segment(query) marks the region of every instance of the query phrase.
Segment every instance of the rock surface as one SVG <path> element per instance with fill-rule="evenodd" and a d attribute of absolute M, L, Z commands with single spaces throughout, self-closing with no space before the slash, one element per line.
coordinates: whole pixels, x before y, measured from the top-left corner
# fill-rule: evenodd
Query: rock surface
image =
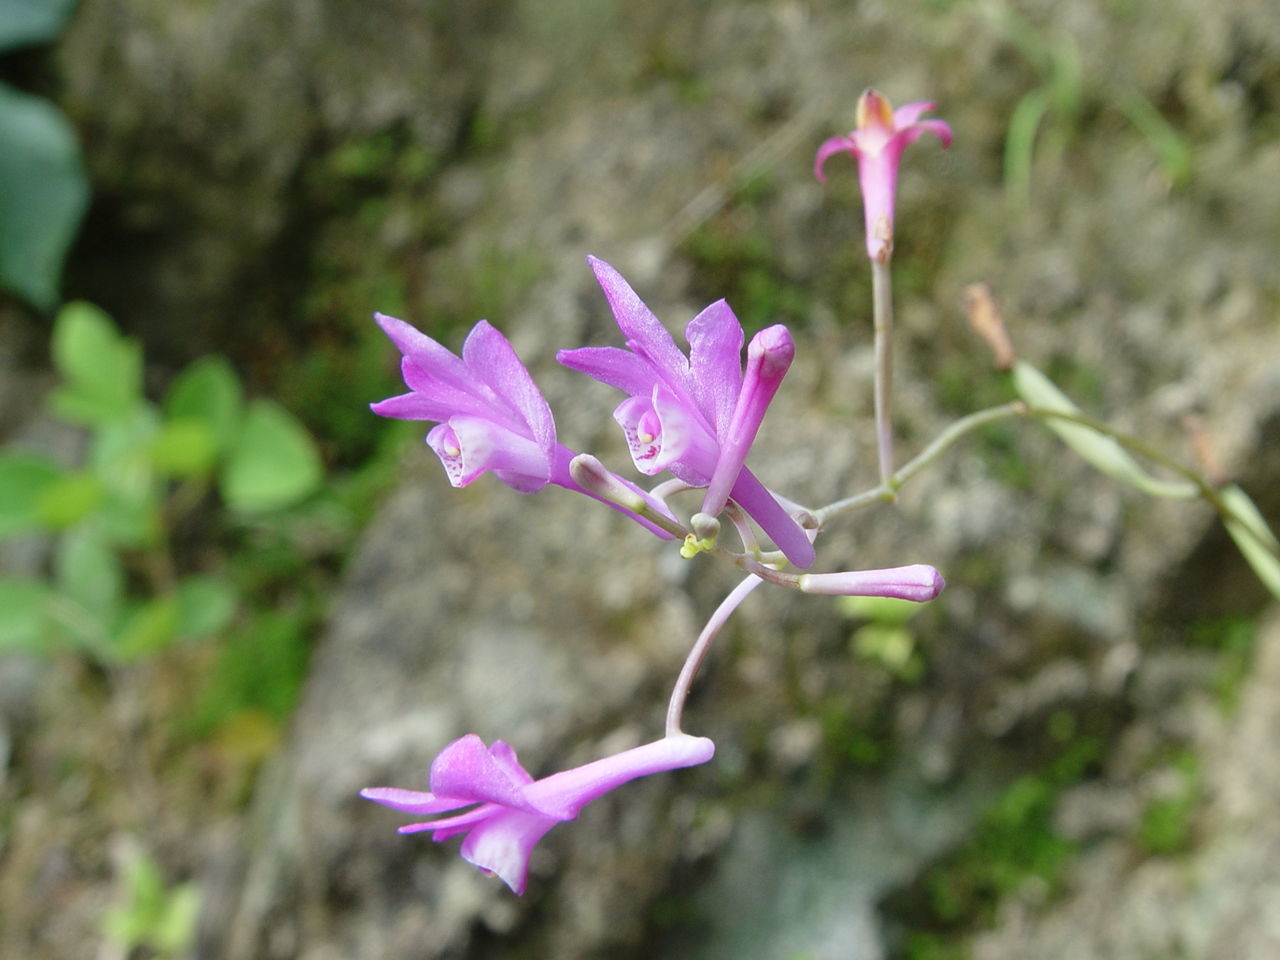
<path fill-rule="evenodd" d="M 173 0 L 86 0 L 60 53 L 66 105 L 83 128 L 101 202 L 90 237 L 130 241 L 86 256 L 82 283 L 130 303 L 151 337 L 214 339 L 234 318 L 294 329 L 297 299 L 342 230 L 347 270 L 362 251 L 407 273 L 402 305 L 411 321 L 468 301 L 462 288 L 505 288 L 498 317 L 550 397 L 565 443 L 626 462 L 608 416 L 616 397 L 553 366 L 554 349 L 615 336 L 582 256 L 611 260 L 673 329 L 722 294 L 750 324 L 793 320 L 800 355 L 752 458 L 767 482 L 806 504 L 823 503 L 874 483 L 868 291 L 852 163 L 822 188 L 808 174 L 814 146 L 849 125 L 855 93 L 871 81 L 898 101 L 933 98 L 958 135 L 949 153 L 923 140 L 907 154 L 898 209 L 899 414 L 904 454 L 918 449 L 953 416 L 1008 396 L 960 315 L 960 289 L 977 278 L 995 285 L 1019 349 L 1094 412 L 1180 456 L 1182 414 L 1199 411 L 1224 463 L 1273 519 L 1280 514 L 1280 363 L 1275 352 L 1278 136 L 1280 16 L 1265 0 L 1223 2 L 1210 21 L 1192 0 L 1007 4 L 586 2 L 206 4 Z M 852 622 L 829 600 L 759 591 L 720 640 L 689 710 L 689 727 L 718 741 L 713 765 L 629 786 L 550 834 L 534 861 L 530 892 L 519 901 L 445 849 L 393 834 L 400 818 L 355 799 L 366 784 L 421 785 L 434 752 L 466 731 L 512 741 L 531 771 L 548 772 L 653 738 L 684 651 L 733 579 L 731 570 L 682 561 L 621 518 L 555 490 L 526 499 L 489 480 L 455 492 L 419 448 L 354 558 L 288 744 L 260 780 L 250 823 L 195 828 L 205 901 L 194 955 L 212 959 L 595 957 L 905 957 L 920 911 L 896 908 L 895 890 L 924 889 L 1004 787 L 1054 754 L 1065 722 L 1103 742 L 1103 754 L 1056 805 L 1057 827 L 1083 844 L 1056 895 L 1037 898 L 1034 883 L 998 904 L 989 924 L 946 926 L 938 936 L 981 957 L 1269 959 L 1275 954 L 1273 835 L 1277 634 L 1272 616 L 1234 717 L 1207 702 L 1218 660 L 1192 644 L 1192 624 L 1263 611 L 1266 599 L 1205 507 L 1145 500 L 1094 473 L 1030 423 L 960 445 L 889 507 L 861 513 L 824 535 L 823 570 L 932 561 L 950 580 L 944 599 L 910 625 L 923 676 L 909 681 L 851 644 Z M 317 155 L 390 130 L 399 150 L 432 157 L 420 183 L 390 175 L 387 201 L 367 216 L 323 199 Z M 1202 753 L 1205 804 L 1186 852 L 1139 857 L 1133 832 L 1169 749 Z M 1046 115 L 1024 205 L 1006 200 L 1000 165 L 1010 113 L 1029 90 L 1070 83 L 1061 56 L 1079 58 L 1078 111 Z M 88 956 L 99 895 L 62 920 L 57 956 Z M 1168 118 L 1180 142 L 1134 126 L 1138 102 Z M 1191 144 L 1191 174 L 1179 180 L 1176 143 Z"/>

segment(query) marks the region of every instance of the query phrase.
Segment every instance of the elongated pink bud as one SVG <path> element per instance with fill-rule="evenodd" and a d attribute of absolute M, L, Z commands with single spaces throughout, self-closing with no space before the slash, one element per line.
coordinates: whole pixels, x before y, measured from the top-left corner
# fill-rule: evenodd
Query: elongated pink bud
<path fill-rule="evenodd" d="M 729 426 L 722 440 L 715 468 L 705 494 L 701 512 L 715 517 L 722 510 L 755 439 L 764 416 L 794 358 L 795 348 L 790 332 L 784 325 L 778 324 L 758 332 L 749 343 L 746 370 Z"/>
<path fill-rule="evenodd" d="M 934 567 L 926 564 L 914 564 L 895 568 L 818 574 L 803 574 L 798 579 L 799 590 L 805 593 L 846 596 L 888 597 L 923 603 L 936 598 L 945 586 L 945 581 Z"/>

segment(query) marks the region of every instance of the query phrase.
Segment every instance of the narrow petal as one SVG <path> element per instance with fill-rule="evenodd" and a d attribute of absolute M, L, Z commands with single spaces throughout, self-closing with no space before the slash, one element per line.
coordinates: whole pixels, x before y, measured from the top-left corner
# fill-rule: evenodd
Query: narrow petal
<path fill-rule="evenodd" d="M 367 788 L 360 791 L 361 797 L 399 811 L 414 814 L 434 814 L 455 810 L 462 806 L 469 805 L 470 801 L 461 801 L 455 798 L 439 798 L 432 793 L 385 787 Z"/>
<path fill-rule="evenodd" d="M 920 101 L 903 105 L 893 111 L 893 129 L 900 131 L 917 122 L 922 115 L 934 109 L 937 104 L 929 101 Z"/>
<path fill-rule="evenodd" d="M 384 417 L 408 420 L 439 422 L 446 420 L 454 411 L 452 407 L 442 404 L 416 393 L 408 393 L 371 404 L 370 409 L 376 414 Z"/>
<path fill-rule="evenodd" d="M 562 813 L 566 819 L 572 819 L 591 801 L 629 781 L 655 773 L 693 766 L 710 761 L 716 748 L 710 739 L 680 734 L 640 746 L 537 781 L 528 788 L 528 796 L 539 808 Z"/>
<path fill-rule="evenodd" d="M 553 418 L 548 404 L 509 342 L 499 331 L 486 321 L 481 320 L 473 328 L 463 345 L 463 359 L 471 373 L 490 388 L 499 397 L 513 408 L 530 430 L 531 439 L 549 455 L 555 443 L 555 430 Z"/>
<path fill-rule="evenodd" d="M 604 293 L 620 329 L 634 351 L 647 359 L 663 374 L 675 384 L 686 384 L 688 379 L 688 361 L 666 329 L 618 272 L 606 262 L 589 256 L 588 261 Z"/>
<path fill-rule="evenodd" d="M 615 347 L 586 347 L 558 351 L 557 361 L 569 368 L 586 374 L 601 382 L 633 395 L 648 396 L 658 378 L 650 365 L 643 359 L 630 351 Z"/>
<path fill-rule="evenodd" d="M 528 781 L 520 782 L 505 767 L 507 762 L 499 763 L 485 746 L 480 736 L 469 734 L 446 746 L 433 761 L 430 772 L 431 791 L 434 795 L 472 802 L 488 802 L 518 809 L 530 809 L 523 792 Z"/>
<path fill-rule="evenodd" d="M 719 455 L 703 503 L 702 512 L 713 517 L 720 513 L 743 465 L 766 412 L 794 357 L 794 343 L 788 329 L 779 323 L 761 331 L 753 338 L 748 350 L 747 368 L 727 429 L 721 431 Z"/>
<path fill-rule="evenodd" d="M 799 577 L 799 588 L 805 593 L 848 596 L 887 597 L 919 602 L 925 602 L 936 598 L 945 586 L 945 581 L 934 567 L 923 563 L 894 568 L 821 574 L 806 574 Z"/>
<path fill-rule="evenodd" d="M 749 469 L 744 467 L 740 472 L 730 495 L 756 522 L 792 565 L 803 569 L 813 564 L 816 554 L 807 532 L 793 519 Z"/>
<path fill-rule="evenodd" d="M 484 384 L 470 377 L 465 389 L 431 375 L 410 358 L 404 357 L 401 364 L 401 373 L 406 384 L 414 393 L 450 409 L 451 413 L 466 413 L 482 416 L 495 416 L 504 420 L 516 420 L 505 404 Z"/>
<path fill-rule="evenodd" d="M 814 176 L 820 182 L 825 182 L 825 175 L 823 169 L 826 160 L 834 154 L 843 152 L 855 157 L 860 153 L 854 141 L 848 136 L 829 138 L 821 144 L 815 157 L 814 166 Z"/>
<path fill-rule="evenodd" d="M 941 141 L 944 148 L 949 147 L 952 141 L 952 130 L 946 122 L 936 119 L 927 119 L 916 122 L 898 132 L 897 137 L 901 139 L 903 148 L 913 142 L 926 132 L 935 134 Z"/>
<path fill-rule="evenodd" d="M 374 319 L 404 356 L 414 361 L 417 365 L 437 378 L 463 390 L 472 379 L 462 360 L 433 339 L 402 320 L 376 312 Z"/>
<path fill-rule="evenodd" d="M 744 338 L 742 326 L 725 300 L 721 299 L 705 308 L 686 327 L 685 335 L 690 347 L 690 371 L 694 396 L 699 408 L 717 435 L 721 435 L 728 426 L 740 388 L 742 378 L 741 355 Z"/>

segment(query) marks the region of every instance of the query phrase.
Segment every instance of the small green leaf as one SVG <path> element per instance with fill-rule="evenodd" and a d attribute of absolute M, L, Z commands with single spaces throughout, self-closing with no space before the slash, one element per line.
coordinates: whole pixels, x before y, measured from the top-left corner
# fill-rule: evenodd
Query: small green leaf
<path fill-rule="evenodd" d="M 1225 521 L 1226 528 L 1245 558 L 1261 581 L 1276 598 L 1280 600 L 1280 543 L 1254 503 L 1238 485 L 1230 485 L 1221 491 L 1222 500 L 1226 504 L 1233 516 Z"/>
<path fill-rule="evenodd" d="M 195 420 L 206 424 L 210 430 L 218 452 L 223 453 L 231 449 L 239 433 L 244 407 L 241 385 L 229 362 L 224 357 L 210 356 L 194 361 L 173 382 L 163 404 L 165 416 L 172 420 Z"/>
<path fill-rule="evenodd" d="M 163 650 L 177 638 L 179 621 L 178 603 L 174 595 L 168 594 L 155 597 L 145 601 L 133 611 L 126 620 L 115 645 L 115 653 L 123 661 L 135 660 Z"/>
<path fill-rule="evenodd" d="M 26 652 L 44 652 L 47 648 L 47 612 L 50 594 L 47 586 L 43 582 L 33 579 L 0 577 L 0 653 L 19 651 Z"/>
<path fill-rule="evenodd" d="M 925 607 L 921 603 L 889 597 L 870 597 L 848 596 L 838 598 L 838 608 L 843 615 L 852 618 L 860 618 L 886 625 L 902 625 L 918 614 Z"/>
<path fill-rule="evenodd" d="M 213 432 L 207 423 L 192 419 L 179 419 L 166 422 L 154 440 L 151 449 L 152 462 L 158 472 L 165 475 L 181 477 L 201 476 L 211 471 L 216 457 L 216 447 Z"/>
<path fill-rule="evenodd" d="M 182 580 L 177 589 L 178 619 L 178 632 L 182 637 L 193 640 L 206 638 L 220 632 L 229 624 L 237 606 L 236 591 L 229 582 L 206 575 L 195 575 Z"/>
<path fill-rule="evenodd" d="M 37 506 L 44 491 L 62 477 L 62 470 L 47 459 L 27 454 L 10 454 L 0 457 L 0 539 L 42 527 Z"/>
<path fill-rule="evenodd" d="M 95 511 L 104 499 L 102 485 L 94 475 L 82 471 L 67 475 L 56 480 L 41 491 L 36 504 L 36 515 L 43 526 L 56 530 L 72 526 Z"/>
<path fill-rule="evenodd" d="M 76 4 L 77 0 L 0 0 L 0 52 L 27 46 L 51 43 L 58 38 L 68 17 Z"/>
<path fill-rule="evenodd" d="M 54 559 L 55 580 L 62 595 L 80 605 L 86 613 L 103 625 L 94 637 L 96 641 L 106 632 L 105 625 L 112 620 L 120 604 L 124 589 L 124 573 L 115 553 L 105 545 L 101 537 L 85 530 L 73 530 L 63 536 L 58 544 Z"/>
<path fill-rule="evenodd" d="M 1116 440 L 1085 425 L 1049 418 L 1046 425 L 1091 465 L 1111 478 L 1134 487 L 1152 496 L 1175 499 L 1188 499 L 1199 495 L 1198 487 L 1186 481 L 1165 481 L 1149 475 Z M 1069 414 L 1081 414 L 1080 409 L 1041 372 L 1026 362 L 1020 361 L 1013 367 L 1013 383 L 1020 397 L 1033 408 Z"/>
<path fill-rule="evenodd" d="M 142 357 L 140 347 L 134 342 L 120 335 L 109 316 L 94 305 L 78 301 L 65 305 L 56 317 L 52 338 L 52 349 L 54 362 L 64 382 L 53 394 L 51 400 L 54 412 L 70 421 L 92 426 L 128 420 L 142 403 Z"/>
<path fill-rule="evenodd" d="M 222 494 L 231 508 L 244 513 L 259 513 L 292 505 L 313 492 L 319 485 L 322 476 L 320 460 L 309 434 L 293 416 L 272 401 L 256 400 L 250 405 L 240 437 L 221 478 Z"/>
<path fill-rule="evenodd" d="M 64 259 L 88 205 L 89 189 L 75 132 L 64 116 L 53 105 L 40 98 L 21 93 L 0 82 L 0 283 L 42 310 L 56 303 Z"/>

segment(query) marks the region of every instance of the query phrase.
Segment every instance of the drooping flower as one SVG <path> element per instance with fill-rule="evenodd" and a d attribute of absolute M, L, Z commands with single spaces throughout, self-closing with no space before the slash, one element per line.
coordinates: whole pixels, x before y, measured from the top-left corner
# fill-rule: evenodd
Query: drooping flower
<path fill-rule="evenodd" d="M 853 155 L 858 161 L 860 185 L 863 197 L 867 252 L 872 260 L 886 262 L 892 254 L 894 238 L 894 206 L 899 162 L 904 149 L 926 131 L 938 135 L 945 149 L 952 141 L 951 127 L 940 119 L 919 119 L 936 105 L 931 102 L 914 102 L 894 110 L 887 98 L 870 87 L 859 98 L 856 115 L 856 129 L 846 136 L 828 139 L 819 147 L 815 159 L 814 173 L 819 181 L 825 181 L 823 166 L 832 154 L 843 152 Z"/>
<path fill-rule="evenodd" d="M 740 323 L 724 299 L 711 304 L 689 323 L 684 334 L 690 346 L 687 358 L 658 319 L 615 269 L 592 256 L 589 261 L 626 341 L 626 348 L 591 347 L 559 351 L 559 362 L 631 395 L 615 409 L 614 418 L 621 426 L 637 469 L 649 476 L 668 470 L 677 478 L 695 487 L 711 486 L 707 504 L 718 513 L 728 495 L 752 517 L 793 564 L 805 568 L 813 562 L 814 550 L 807 534 L 769 490 L 743 464 L 752 439 L 795 350 L 785 327 L 778 325 L 756 334 L 750 349 L 753 366 L 744 382 L 740 360 L 744 337 Z"/>
<path fill-rule="evenodd" d="M 370 405 L 375 413 L 392 418 L 438 422 L 427 434 L 427 443 L 440 458 L 452 486 L 464 487 L 488 471 L 516 490 L 529 494 L 553 483 L 592 496 L 573 480 L 568 467 L 576 453 L 558 442 L 550 407 L 506 338 L 486 321 L 479 321 L 467 336 L 460 357 L 405 322 L 379 313 L 375 319 L 402 354 L 402 374 L 410 392 Z M 652 510 L 670 517 L 669 509 L 634 485 L 618 477 Z M 672 537 L 649 521 L 610 503 L 661 537 Z"/>
<path fill-rule="evenodd" d="M 517 895 L 525 890 L 530 855 L 539 840 L 557 823 L 574 819 L 587 804 L 624 783 L 648 775 L 701 764 L 711 759 L 715 748 L 710 739 L 677 734 L 536 781 L 521 765 L 512 747 L 500 740 L 487 748 L 479 737 L 471 733 L 448 745 L 432 762 L 429 779 L 430 793 L 393 788 L 369 788 L 361 791 L 362 797 L 403 812 L 414 814 L 452 814 L 435 820 L 399 827 L 399 833 L 431 832 L 437 843 L 459 834 L 466 834 L 461 849 L 462 857 L 485 872 L 499 876 Z"/>

